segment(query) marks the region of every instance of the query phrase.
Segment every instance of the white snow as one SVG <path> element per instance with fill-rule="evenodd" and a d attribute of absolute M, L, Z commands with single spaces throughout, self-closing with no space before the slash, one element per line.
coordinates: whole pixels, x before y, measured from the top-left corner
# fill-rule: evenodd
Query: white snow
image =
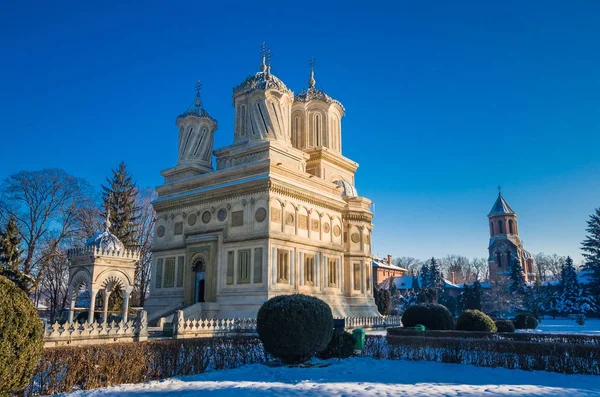
<path fill-rule="evenodd" d="M 498 368 L 487 368 L 463 365 L 420 361 L 377 360 L 370 358 L 353 358 L 345 360 L 313 361 L 314 364 L 330 364 L 325 367 L 273 367 L 263 364 L 254 364 L 235 369 L 216 371 L 204 374 L 133 385 L 127 385 L 67 394 L 69 397 L 98 396 L 155 397 L 162 395 L 187 396 L 202 396 L 237 397 L 250 395 L 259 396 L 401 396 L 567 396 L 571 397 L 590 396 L 600 396 L 600 376 L 568 375 L 537 371 L 531 372 Z"/>
<path fill-rule="evenodd" d="M 535 332 L 552 333 L 566 333 L 579 334 L 600 335 L 600 319 L 593 318 L 595 319 L 587 319 L 584 325 L 578 325 L 573 319 L 545 319 L 540 322 Z"/>

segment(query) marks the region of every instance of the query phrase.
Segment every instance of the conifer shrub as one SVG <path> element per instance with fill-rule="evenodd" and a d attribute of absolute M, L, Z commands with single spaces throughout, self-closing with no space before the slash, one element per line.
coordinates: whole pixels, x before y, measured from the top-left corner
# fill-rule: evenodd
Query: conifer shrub
<path fill-rule="evenodd" d="M 318 354 L 319 358 L 323 359 L 336 358 L 348 358 L 354 354 L 354 345 L 355 341 L 354 337 L 351 333 L 344 331 L 343 335 L 334 333 L 331 340 L 327 346 L 323 351 Z M 341 357 L 340 354 L 340 346 L 341 348 Z"/>
<path fill-rule="evenodd" d="M 515 317 L 513 321 L 515 329 L 534 329 L 538 327 L 538 322 L 534 315 L 530 313 L 526 312 L 521 312 L 523 313 L 518 313 Z"/>
<path fill-rule="evenodd" d="M 456 330 L 465 331 L 495 332 L 498 330 L 494 322 L 490 317 L 478 310 L 464 310 L 460 315 L 456 323 Z"/>
<path fill-rule="evenodd" d="M 0 276 L 0 396 L 19 391 L 26 387 L 42 355 L 43 345 L 43 322 L 39 317 L 33 304 L 26 294 L 12 282 L 4 277 Z"/>
<path fill-rule="evenodd" d="M 450 312 L 444 305 L 430 303 L 428 304 L 419 304 L 411 306 L 406 310 L 402 317 L 402 323 L 404 327 L 413 327 L 419 324 L 424 325 L 426 329 L 435 330 L 454 330 L 454 318 Z"/>
<path fill-rule="evenodd" d="M 497 328 L 497 332 L 508 333 L 514 333 L 515 331 L 515 327 L 514 323 L 510 320 L 496 320 L 495 323 Z"/>
<path fill-rule="evenodd" d="M 327 303 L 315 297 L 299 294 L 283 295 L 272 298 L 263 304 L 259 310 L 257 317 L 257 332 L 266 352 L 279 359 L 286 364 L 293 364 L 302 363 L 326 348 L 332 338 L 333 330 L 333 318 L 331 310 Z"/>

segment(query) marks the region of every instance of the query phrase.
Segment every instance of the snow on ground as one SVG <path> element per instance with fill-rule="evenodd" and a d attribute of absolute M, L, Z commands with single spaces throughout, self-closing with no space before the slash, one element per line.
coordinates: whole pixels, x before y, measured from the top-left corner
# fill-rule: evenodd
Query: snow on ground
<path fill-rule="evenodd" d="M 200 395 L 204 396 L 235 397 L 252 395 L 257 396 L 349 396 L 475 396 L 566 396 L 570 397 L 591 396 L 600 396 L 600 376 L 568 375 L 537 371 L 533 372 L 500 368 L 487 368 L 463 365 L 420 361 L 377 360 L 370 358 L 353 358 L 345 360 L 314 361 L 315 364 L 331 364 L 325 367 L 273 367 L 263 364 L 254 364 L 235 369 L 216 371 L 199 375 L 169 379 L 142 384 L 120 386 L 83 392 L 76 392 L 65 395 L 71 397 L 104 397 L 113 396 L 136 397 L 158 397 L 162 395 L 173 395 L 179 397 Z"/>
<path fill-rule="evenodd" d="M 553 319 L 543 319 L 539 324 L 535 332 L 552 333 L 568 333 L 581 334 L 600 335 L 600 319 L 587 319 L 584 325 L 578 325 L 573 319 Z"/>

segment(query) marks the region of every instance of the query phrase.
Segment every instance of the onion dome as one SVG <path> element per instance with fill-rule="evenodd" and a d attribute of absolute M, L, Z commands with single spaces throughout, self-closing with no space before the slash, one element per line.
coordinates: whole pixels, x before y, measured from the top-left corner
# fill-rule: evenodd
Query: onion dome
<path fill-rule="evenodd" d="M 196 86 L 197 91 L 196 95 L 196 99 L 193 105 L 180 115 L 177 118 L 177 122 L 180 119 L 190 116 L 194 116 L 200 118 L 207 118 L 211 120 L 216 122 L 216 120 L 209 115 L 207 111 L 203 108 L 200 93 L 201 84 L 199 80 Z"/>
<path fill-rule="evenodd" d="M 293 95 L 293 92 L 287 88 L 283 81 L 271 73 L 270 69 L 270 65 L 266 65 L 265 60 L 265 56 L 263 56 L 262 61 L 261 70 L 253 75 L 249 75 L 245 80 L 233 89 L 233 93 L 234 97 L 243 93 L 249 93 L 257 89 L 265 91 L 270 89 L 274 89 L 286 94 Z"/>
<path fill-rule="evenodd" d="M 124 252 L 125 248 L 124 244 L 114 235 L 109 231 L 110 225 L 109 215 L 107 212 L 107 216 L 105 224 L 105 230 L 99 232 L 95 234 L 86 241 L 86 247 L 95 247 L 107 251 L 115 251 Z"/>
<path fill-rule="evenodd" d="M 351 197 L 357 197 L 358 195 L 357 191 L 355 187 L 355 186 L 348 182 L 343 180 L 337 180 L 332 182 L 342 188 L 342 196 Z"/>
<path fill-rule="evenodd" d="M 492 209 L 488 215 L 488 216 L 497 215 L 505 215 L 510 214 L 514 215 L 515 213 L 502 196 L 500 191 L 499 195 Z"/>
<path fill-rule="evenodd" d="M 300 102 L 306 102 L 316 100 L 324 102 L 328 104 L 337 104 L 342 110 L 342 112 L 345 112 L 345 109 L 341 103 L 331 97 L 323 91 L 315 87 L 316 82 L 314 78 L 314 71 L 312 68 L 311 71 L 309 81 L 309 88 L 294 97 L 294 100 Z"/>

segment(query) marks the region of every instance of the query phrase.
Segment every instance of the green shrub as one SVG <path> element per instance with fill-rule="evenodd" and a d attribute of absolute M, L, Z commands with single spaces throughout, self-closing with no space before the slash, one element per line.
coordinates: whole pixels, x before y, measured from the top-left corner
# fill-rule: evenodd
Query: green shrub
<path fill-rule="evenodd" d="M 531 313 L 525 312 L 521 312 L 523 313 L 518 313 L 515 317 L 513 321 L 516 329 L 534 329 L 538 327 L 538 322 L 536 318 Z"/>
<path fill-rule="evenodd" d="M 497 331 L 497 328 L 493 321 L 490 317 L 478 310 L 464 310 L 460 315 L 456 323 L 456 330 L 467 331 L 495 332 Z"/>
<path fill-rule="evenodd" d="M 0 395 L 4 395 L 24 389 L 28 384 L 42 354 L 43 348 L 43 323 L 31 301 L 22 290 L 18 288 L 15 284 L 4 277 L 0 276 Z"/>
<path fill-rule="evenodd" d="M 304 362 L 317 353 L 325 349 L 331 340 L 333 332 L 333 317 L 330 307 L 320 299 L 310 296 L 299 294 L 277 296 L 264 303 L 259 310 L 257 317 L 257 332 L 266 352 L 279 359 L 286 364 L 291 364 Z"/>
<path fill-rule="evenodd" d="M 374 299 L 379 312 L 382 315 L 391 315 L 391 295 L 389 290 L 375 288 L 374 295 Z"/>
<path fill-rule="evenodd" d="M 348 332 L 344 331 L 342 335 L 334 333 L 327 347 L 323 351 L 318 354 L 319 358 L 324 359 L 335 358 L 339 358 L 340 345 L 338 344 L 341 338 L 341 358 L 347 358 L 353 355 L 354 351 L 354 346 L 355 340 L 352 334 Z"/>
<path fill-rule="evenodd" d="M 497 332 L 512 333 L 516 332 L 515 331 L 515 327 L 514 323 L 510 320 L 496 320 L 495 323 L 497 328 Z"/>
<path fill-rule="evenodd" d="M 425 325 L 426 329 L 437 330 L 454 330 L 454 319 L 452 315 L 445 306 L 438 304 L 418 304 L 409 307 L 402 317 L 402 323 L 404 327 L 413 327 L 419 324 Z"/>

